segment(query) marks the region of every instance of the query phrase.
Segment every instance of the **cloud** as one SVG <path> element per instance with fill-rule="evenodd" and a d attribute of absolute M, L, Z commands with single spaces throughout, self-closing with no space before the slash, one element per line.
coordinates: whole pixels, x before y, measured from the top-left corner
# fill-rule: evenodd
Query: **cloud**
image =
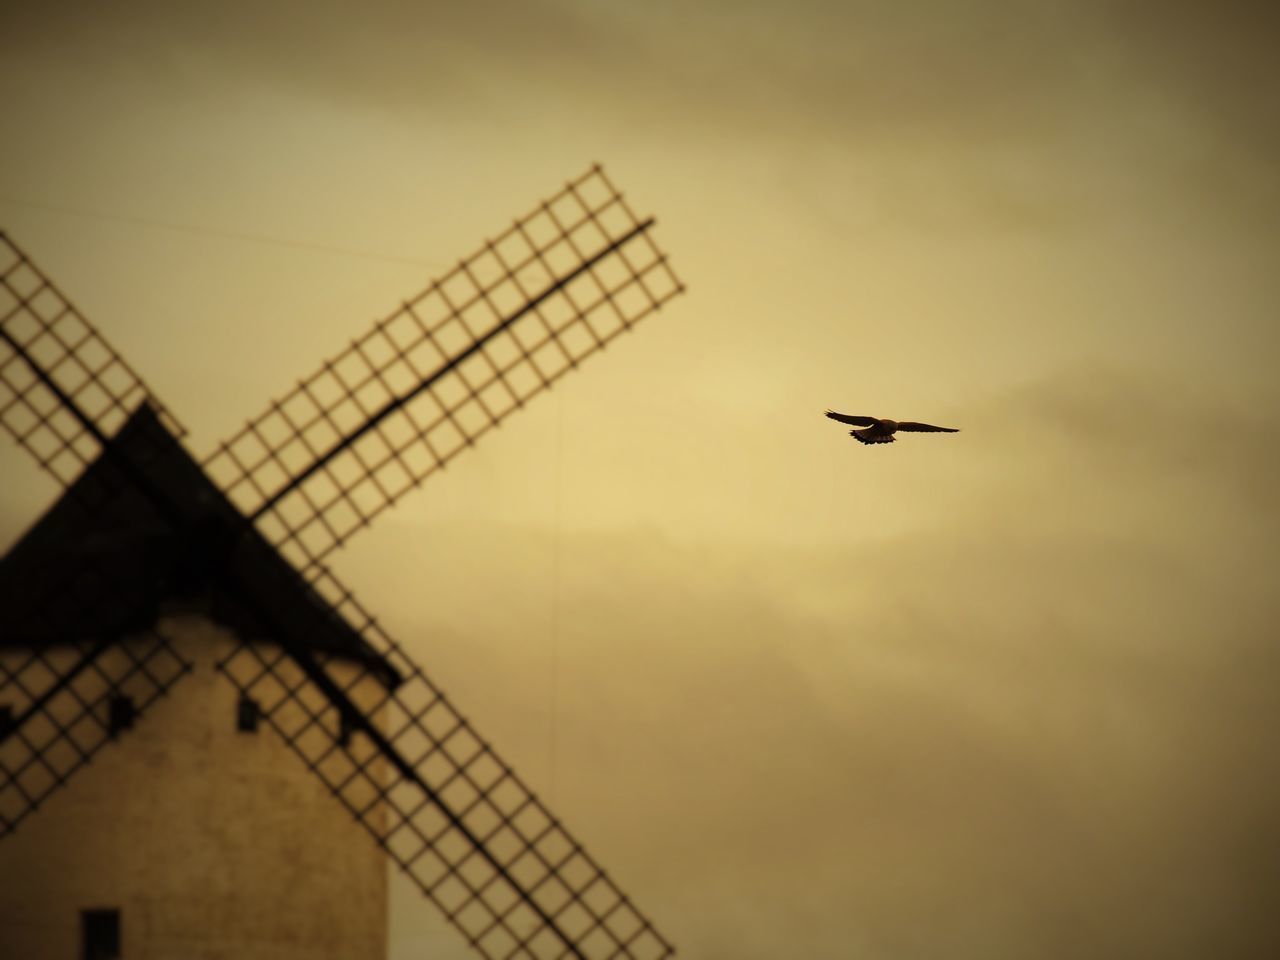
<path fill-rule="evenodd" d="M 1280 658 L 1270 638 L 1275 620 L 1274 418 L 1183 395 L 1121 369 L 1085 369 L 1033 384 L 997 400 L 964 439 L 991 446 L 951 500 L 933 504 L 934 521 L 893 539 L 830 548 L 709 543 L 694 547 L 638 532 L 565 536 L 556 580 L 551 579 L 552 539 L 539 531 L 420 529 L 431 550 L 392 558 L 388 596 L 424 581 L 449 601 L 424 614 L 417 629 L 429 667 L 538 790 L 552 789 L 552 805 L 686 952 L 696 956 L 927 957 L 995 957 L 1261 955 L 1274 941 L 1261 892 L 1280 881 L 1266 851 L 1280 838 L 1267 801 L 1280 787 L 1280 768 L 1265 737 L 1280 715 L 1273 684 Z M 549 590 L 559 591 L 555 694 L 550 693 Z M 1203 456 L 1184 456 L 1185 436 L 1212 435 Z M 550 703 L 555 702 L 556 762 L 549 767 Z"/>
<path fill-rule="evenodd" d="M 27 163 L 81 165 L 95 129 L 123 129 L 140 151 L 94 149 L 93 184 L 112 186 L 111 167 L 154 163 L 191 192 L 186 166 L 163 133 L 187 123 L 242 158 L 246 182 L 258 182 L 262 124 L 204 125 L 202 110 L 267 101 L 266 117 L 300 99 L 392 114 L 409 125 L 447 108 L 496 133 L 515 110 L 526 132 L 550 116 L 593 137 L 601 122 L 633 124 L 665 168 L 696 171 L 688 194 L 712 194 L 719 205 L 672 210 L 672 221 L 705 218 L 697 246 L 727 271 L 718 307 L 708 266 L 702 302 L 733 320 L 704 352 L 723 357 L 728 337 L 751 342 L 751 362 L 701 386 L 712 398 L 678 422 L 651 396 L 633 423 L 619 412 L 590 439 L 581 483 L 596 500 L 596 531 L 509 525 L 478 510 L 467 524 L 434 519 L 354 544 L 336 563 L 477 723 L 689 956 L 1036 957 L 1266 955 L 1276 875 L 1274 724 L 1277 435 L 1273 396 L 1248 395 L 1225 365 L 1243 358 L 1227 316 L 1220 340 L 1164 338 L 1151 293 L 1209 290 L 1230 309 L 1232 290 L 1204 261 L 1235 258 L 1252 234 L 1214 249 L 1176 213 L 1194 204 L 1265 222 L 1274 205 L 1273 56 L 1248 4 L 1163 10 L 1158 21 L 1137 5 L 888 8 L 817 3 L 796 12 L 756 5 L 397 4 L 349 21 L 328 5 L 212 13 L 175 7 L 26 6 L 15 15 L 0 70 L 56 137 Z M 896 445 L 895 458 L 831 480 L 829 537 L 800 548 L 779 533 L 816 494 L 803 434 L 782 407 L 812 387 L 812 363 L 777 317 L 750 319 L 756 299 L 790 308 L 805 267 L 775 254 L 777 230 L 747 272 L 784 278 L 760 292 L 722 243 L 742 205 L 785 227 L 787 188 L 861 245 L 860 268 L 884 271 L 865 251 L 868 223 L 905 223 L 960 250 L 980 246 L 995 221 L 1019 244 L 1030 229 L 1063 233 L 1108 256 L 1120 249 L 1099 209 L 1144 225 L 1112 288 L 1135 299 L 1136 321 L 1109 303 L 1116 334 L 1093 344 L 1149 345 L 1152 355 L 1077 368 L 965 406 L 955 397 L 960 446 Z M 822 348 L 842 389 L 861 337 L 844 317 L 848 262 L 815 256 L 831 238 L 798 232 L 784 239 L 833 274 Z M 1071 247 L 1045 247 L 1055 284 L 1008 294 L 1057 315 L 1038 336 L 1077 351 L 1075 321 L 1054 295 L 1096 278 Z M 927 364 L 863 371 L 855 390 L 958 393 Z M 974 294 L 944 274 L 923 281 L 917 245 L 881 312 L 901 314 L 911 286 L 958 299 Z M 688 536 L 617 527 L 627 493 L 689 525 Z M 1143 366 L 1204 345 L 1205 384 L 1153 379 Z M 1030 369 L 999 330 L 972 348 L 999 354 L 992 379 Z M 646 439 L 645 490 L 627 484 L 621 451 Z M 925 325 L 884 327 L 897 349 L 924 344 Z M 279 170 L 308 169 L 324 140 L 306 139 Z M 997 246 L 985 283 L 1024 264 Z M 692 384 L 714 361 L 696 355 L 673 381 Z M 1206 271 L 1180 286 L 1166 275 L 1177 265 Z M 1186 265 L 1163 249 L 1196 236 Z M 126 91 L 99 110 L 96 85 Z M 878 205 L 874 218 L 849 215 L 855 203 Z M 226 190 L 228 163 L 206 175 Z M 180 109 L 145 113 L 152 96 Z M 795 376 L 768 381 L 787 362 Z"/>
<path fill-rule="evenodd" d="M 1157 20 L 1133 5 L 993 2 L 961 8 L 940 2 L 904 8 L 878 3 L 848 4 L 809 0 L 781 12 L 773 2 L 632 4 L 575 0 L 488 0 L 482 4 L 377 2 L 355 17 L 341 3 L 168 5 L 145 0 L 111 7 L 76 2 L 16 10 L 11 18 L 16 53 L 28 58 L 94 61 L 181 78 L 187 69 L 211 69 L 338 100 L 360 98 L 375 104 L 439 104 L 455 97 L 498 106 L 509 82 L 561 88 L 563 94 L 599 91 L 618 101 L 658 97 L 669 109 L 675 100 L 704 105 L 693 116 L 786 130 L 815 121 L 841 135 L 856 128 L 861 137 L 908 139 L 914 129 L 961 139 L 1059 127 L 1067 109 L 1075 120 L 1113 110 L 1105 96 L 1125 96 L 1122 82 L 1144 74 L 1242 135 L 1275 70 L 1263 38 L 1276 15 L 1246 1 L 1216 6 L 1213 13 L 1184 2 L 1165 9 Z"/>

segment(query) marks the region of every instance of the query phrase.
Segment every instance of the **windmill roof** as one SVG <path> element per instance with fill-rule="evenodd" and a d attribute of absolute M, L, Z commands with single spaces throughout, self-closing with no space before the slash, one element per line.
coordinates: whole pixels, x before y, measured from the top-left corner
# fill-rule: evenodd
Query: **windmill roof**
<path fill-rule="evenodd" d="M 214 485 L 146 403 L 135 412 L 97 458 L 0 561 L 0 647 L 40 647 L 125 636 L 150 627 L 167 611 L 200 610 L 244 639 L 299 647 L 372 663 L 394 677 L 390 667 L 336 611 L 277 552 Z"/>

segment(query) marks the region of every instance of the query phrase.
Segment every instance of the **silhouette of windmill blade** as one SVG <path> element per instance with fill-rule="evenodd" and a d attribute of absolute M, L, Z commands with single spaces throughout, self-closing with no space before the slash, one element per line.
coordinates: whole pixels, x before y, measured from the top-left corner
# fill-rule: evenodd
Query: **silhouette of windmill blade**
<path fill-rule="evenodd" d="M 103 438 L 112 436 L 143 401 L 151 404 L 174 435 L 183 436 L 183 428 L 152 395 L 142 380 L 53 284 L 4 233 L 0 232 L 0 425 L 66 488 L 101 451 Z"/>
<path fill-rule="evenodd" d="M 655 221 L 638 219 L 597 165 L 385 318 L 220 447 L 203 464 L 213 480 L 299 570 L 309 571 L 328 553 L 540 391 L 684 289 L 647 232 Z"/>
<path fill-rule="evenodd" d="M 407 656 L 321 564 L 320 557 L 581 360 L 683 289 L 646 233 L 654 221 L 637 219 L 597 166 L 382 323 L 213 454 L 202 473 L 177 440 L 178 429 L 137 378 L 38 272 L 18 286 L 0 321 L 21 318 L 2 338 L 0 420 L 69 489 L 56 508 L 99 517 L 103 508 L 126 500 L 168 539 L 166 564 L 197 554 L 199 579 L 250 619 L 265 644 L 242 640 L 218 666 L 305 762 L 478 951 L 487 957 L 659 960 L 675 951 Z M 26 697 L 20 716 L 1 717 L 0 740 L 25 744 L 22 772 L 42 763 L 40 745 L 15 737 L 58 695 L 97 704 L 78 684 L 100 673 L 114 696 L 140 673 L 157 689 L 138 693 L 146 704 L 172 686 L 189 667 L 155 629 L 133 642 L 139 624 L 155 624 L 157 601 L 175 586 L 132 576 L 79 605 L 81 621 L 46 625 L 50 637 L 68 651 L 54 668 L 47 657 L 30 658 L 3 680 Z M 337 627 L 356 638 L 361 649 L 336 656 L 313 645 L 311 636 Z M 277 615 L 274 600 L 297 596 L 307 611 L 290 619 Z M 31 639 L 0 621 L 0 648 Z M 84 343 L 108 357 L 96 367 L 77 357 Z M 107 670 L 98 666 L 119 647 L 129 662 Z M 19 789 L 18 813 L 25 815 L 39 799 Z M 74 336 L 50 332 L 68 315 L 75 321 Z M 3 277 L 28 268 L 20 252 Z M 109 598 L 121 604 L 115 614 L 94 607 Z M 31 306 L 48 288 L 51 307 Z"/>
<path fill-rule="evenodd" d="M 638 219 L 596 166 L 367 333 L 215 452 L 204 464 L 209 476 L 397 675 L 394 685 L 373 669 L 323 673 L 323 679 L 284 652 L 242 641 L 219 667 L 477 951 L 488 958 L 609 957 L 656 960 L 675 951 L 400 647 L 377 624 L 319 560 L 506 416 L 683 289 L 647 233 L 654 221 Z M 334 688 L 361 709 L 350 715 L 335 703 Z"/>
<path fill-rule="evenodd" d="M 377 725 L 351 730 L 289 656 L 251 644 L 242 644 L 218 665 L 244 695 L 258 703 L 264 717 L 478 952 L 488 958 L 624 958 L 658 960 L 675 954 L 673 948 L 527 786 L 330 571 L 320 567 L 313 586 L 400 678 L 393 686 L 369 668 L 330 677 Z"/>
<path fill-rule="evenodd" d="M 154 598 L 143 594 L 132 571 L 94 557 L 67 571 L 24 570 L 29 557 L 6 558 L 20 576 L 6 580 L 0 603 L 0 650 L 22 648 L 20 659 L 0 663 L 0 700 L 7 708 L 0 716 L 0 838 L 7 834 L 97 753 L 122 733 L 191 668 L 165 636 L 139 615 L 154 608 Z M 112 436 L 139 405 L 150 402 L 175 433 L 182 428 L 150 395 L 145 385 L 118 354 L 11 240 L 0 232 L 0 425 L 71 493 L 58 506 L 63 521 L 102 510 L 128 488 L 128 480 L 116 470 L 100 467 L 92 481 L 80 481 Z"/>
<path fill-rule="evenodd" d="M 192 667 L 160 628 L 138 628 L 131 617 L 114 625 L 106 607 L 118 607 L 119 583 L 112 569 L 78 570 L 72 582 L 63 582 L 39 605 L 47 615 L 30 619 L 30 631 L 58 637 L 56 644 L 25 646 L 19 659 L 9 663 L 0 660 L 0 699 L 6 706 L 0 717 L 0 839 L 10 832 L 105 747 L 133 727 L 134 723 Z M 93 633 L 63 630 L 58 611 L 75 610 L 79 620 L 104 614 Z M 84 638 L 67 642 L 69 635 Z"/>

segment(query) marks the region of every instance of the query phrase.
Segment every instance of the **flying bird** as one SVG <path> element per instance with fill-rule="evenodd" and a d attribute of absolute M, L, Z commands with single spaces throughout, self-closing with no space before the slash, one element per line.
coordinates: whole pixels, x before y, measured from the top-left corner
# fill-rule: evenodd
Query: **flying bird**
<path fill-rule="evenodd" d="M 828 410 L 825 416 L 839 422 L 865 428 L 851 430 L 850 435 L 863 444 L 894 443 L 896 432 L 939 432 L 952 433 L 960 430 L 911 421 L 897 421 L 866 416 L 845 415 Z"/>

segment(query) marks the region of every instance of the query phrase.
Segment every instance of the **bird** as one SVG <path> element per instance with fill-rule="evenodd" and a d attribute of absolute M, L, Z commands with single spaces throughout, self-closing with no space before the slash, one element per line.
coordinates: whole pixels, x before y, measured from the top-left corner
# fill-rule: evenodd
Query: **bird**
<path fill-rule="evenodd" d="M 863 444 L 891 443 L 895 441 L 894 434 L 898 432 L 938 432 L 949 433 L 960 432 L 955 428 L 950 428 L 912 421 L 897 421 L 867 416 L 847 415 L 828 410 L 825 415 L 829 418 L 839 422 L 865 428 L 851 430 L 849 435 Z"/>

